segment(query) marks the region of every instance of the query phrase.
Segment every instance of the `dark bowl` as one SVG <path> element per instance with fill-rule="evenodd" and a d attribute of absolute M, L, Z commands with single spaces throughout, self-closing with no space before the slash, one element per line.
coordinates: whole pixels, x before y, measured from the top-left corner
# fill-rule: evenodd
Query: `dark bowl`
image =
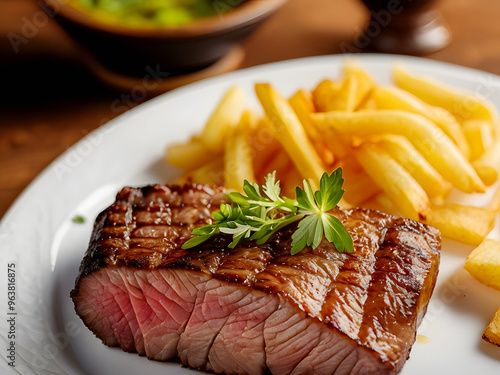
<path fill-rule="evenodd" d="M 76 42 L 94 56 L 104 68 L 123 75 L 139 77 L 143 76 L 149 71 L 166 72 L 171 76 L 186 74 L 208 67 L 224 57 L 259 25 L 283 5 L 287 0 L 247 0 L 228 13 L 199 20 L 183 26 L 174 28 L 141 28 L 103 23 L 84 13 L 66 4 L 67 0 L 41 0 L 41 4 L 47 13 L 57 21 Z"/>

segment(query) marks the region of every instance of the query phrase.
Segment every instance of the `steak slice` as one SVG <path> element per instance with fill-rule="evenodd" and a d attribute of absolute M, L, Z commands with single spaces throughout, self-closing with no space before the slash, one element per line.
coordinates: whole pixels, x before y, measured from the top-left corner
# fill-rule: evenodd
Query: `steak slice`
<path fill-rule="evenodd" d="M 395 374 L 401 369 L 408 357 L 437 278 L 440 253 L 440 233 L 436 229 L 414 221 L 364 209 L 335 209 L 331 212 L 341 220 L 354 239 L 354 253 L 340 253 L 325 239 L 316 249 L 306 248 L 297 255 L 290 255 L 292 228 L 281 230 L 264 245 L 247 242 L 234 249 L 227 248 L 229 240 L 222 236 L 189 250 L 182 250 L 181 245 L 191 237 L 192 228 L 210 222 L 212 213 L 226 199 L 222 188 L 199 185 L 173 186 L 155 185 L 142 188 L 124 188 L 117 196 L 116 202 L 98 216 L 87 252 L 82 262 L 75 287 L 71 294 L 77 313 L 89 329 L 108 346 L 119 346 L 125 351 L 138 353 L 151 359 L 163 361 L 179 358 L 182 364 L 192 368 L 228 374 L 262 374 L 267 370 L 275 374 Z"/>

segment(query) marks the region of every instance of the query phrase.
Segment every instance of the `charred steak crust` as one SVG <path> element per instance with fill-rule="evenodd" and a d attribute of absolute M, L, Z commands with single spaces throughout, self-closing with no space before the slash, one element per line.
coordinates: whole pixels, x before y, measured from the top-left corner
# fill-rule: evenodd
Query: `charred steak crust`
<path fill-rule="evenodd" d="M 98 216 L 87 252 L 82 262 L 74 289 L 71 294 L 77 312 L 89 329 L 107 345 L 161 360 L 177 357 L 187 366 L 226 374 L 261 374 L 267 369 L 276 374 L 301 373 L 335 374 L 344 373 L 375 374 L 395 374 L 403 367 L 414 342 L 418 325 L 424 315 L 437 278 L 440 253 L 440 232 L 434 228 L 414 221 L 364 209 L 333 210 L 353 237 L 354 253 L 338 253 L 331 243 L 324 241 L 314 250 L 307 248 L 297 255 L 290 255 L 291 229 L 283 230 L 264 246 L 247 243 L 235 249 L 227 249 L 227 240 L 220 238 L 197 249 L 181 250 L 181 245 L 189 238 L 194 227 L 208 223 L 212 213 L 226 199 L 222 188 L 199 185 L 173 186 L 155 185 L 142 188 L 124 188 L 117 196 L 116 202 Z"/>
<path fill-rule="evenodd" d="M 174 249 L 178 251 L 183 243 L 188 239 L 192 237 L 191 233 L 194 227 L 207 224 L 211 218 L 212 211 L 219 209 L 220 204 L 225 202 L 225 193 L 222 187 L 211 187 L 200 184 L 187 184 L 183 186 L 173 185 L 169 186 L 161 185 L 154 185 L 137 188 L 124 187 L 117 195 L 116 201 L 109 207 L 99 214 L 95 222 L 89 246 L 79 270 L 79 278 L 84 276 L 105 266 L 129 266 L 141 268 L 155 268 L 166 262 L 173 262 L 173 256 L 182 256 L 173 254 Z"/>

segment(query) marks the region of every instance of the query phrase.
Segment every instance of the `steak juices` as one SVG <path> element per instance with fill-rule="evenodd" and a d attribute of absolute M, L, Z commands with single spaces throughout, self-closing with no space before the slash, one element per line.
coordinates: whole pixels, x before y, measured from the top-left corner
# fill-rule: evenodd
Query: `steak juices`
<path fill-rule="evenodd" d="M 295 255 L 290 255 L 291 230 L 284 228 L 263 245 L 247 242 L 233 249 L 228 248 L 229 241 L 221 236 L 194 249 L 182 250 L 181 246 L 189 238 L 194 227 L 206 224 L 225 197 L 223 189 L 199 185 L 172 186 L 156 185 L 138 189 L 125 187 L 117 196 L 115 203 L 98 216 L 88 250 L 82 262 L 75 287 L 71 294 L 77 313 L 90 330 L 107 345 L 161 361 L 179 358 L 182 364 L 192 368 L 228 374 L 262 374 L 267 370 L 274 374 L 394 374 L 400 371 L 408 357 L 416 336 L 416 330 L 425 312 L 436 281 L 440 254 L 440 235 L 438 230 L 414 221 L 364 209 L 343 210 L 336 208 L 332 212 L 344 225 L 354 240 L 354 253 L 340 253 L 325 239 L 316 249 L 307 248 Z"/>

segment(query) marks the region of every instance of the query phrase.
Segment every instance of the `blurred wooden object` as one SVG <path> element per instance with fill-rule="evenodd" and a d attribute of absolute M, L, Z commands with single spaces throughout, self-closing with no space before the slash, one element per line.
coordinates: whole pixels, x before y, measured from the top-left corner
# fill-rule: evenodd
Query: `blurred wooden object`
<path fill-rule="evenodd" d="M 54 159 L 81 138 L 104 123 L 145 100 L 145 98 L 130 90 L 114 91 L 94 77 L 81 61 L 79 51 L 66 36 L 39 8 L 36 0 L 1 0 L 0 8 L 0 96 L 0 217 L 4 214 L 22 190 Z M 367 51 L 361 36 L 370 15 L 360 1 L 346 0 L 291 0 L 284 8 L 243 43 L 245 58 L 240 66 L 245 67 L 286 59 L 325 54 Z M 442 14 L 454 36 L 447 47 L 426 57 L 481 69 L 500 75 L 500 30 L 497 19 L 500 12 L 500 2 L 496 0 L 439 0 L 433 8 Z"/>
<path fill-rule="evenodd" d="M 370 46 L 378 51 L 386 53 L 399 53 L 420 55 L 438 51 L 449 44 L 451 37 L 451 33 L 445 24 L 441 15 L 435 8 L 436 0 L 403 0 L 396 2 L 392 0 L 361 0 L 370 12 L 371 16 L 363 34 L 369 41 Z"/>

